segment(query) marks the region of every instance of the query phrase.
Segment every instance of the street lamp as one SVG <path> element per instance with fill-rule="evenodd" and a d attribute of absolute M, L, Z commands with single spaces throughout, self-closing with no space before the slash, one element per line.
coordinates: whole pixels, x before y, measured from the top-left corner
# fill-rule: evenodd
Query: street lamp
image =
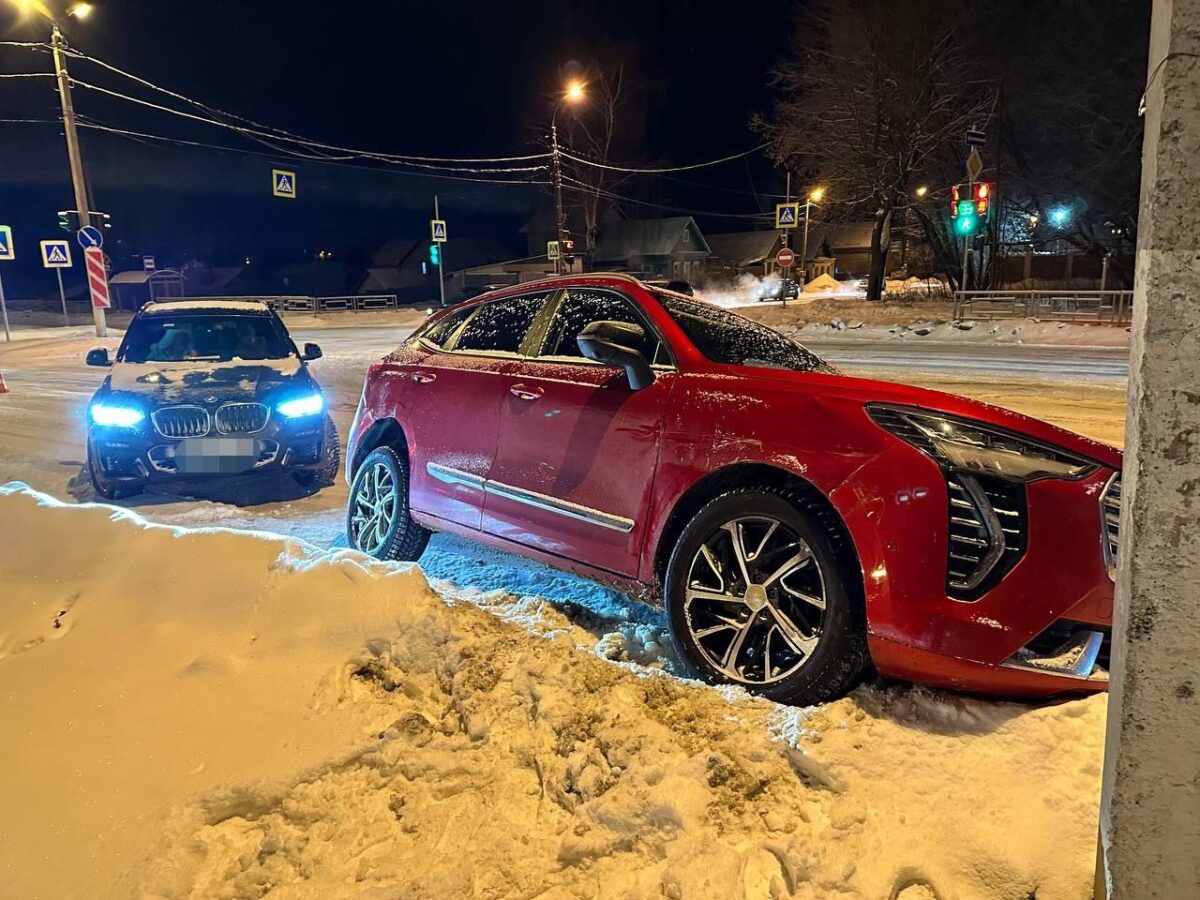
<path fill-rule="evenodd" d="M 51 28 L 51 46 L 62 113 L 68 158 L 80 228 L 91 225 L 86 178 L 76 126 L 70 83 L 65 60 L 66 44 L 60 28 L 59 18 L 43 0 L 13 0 L 22 11 L 33 10 L 50 22 Z M 91 3 L 77 1 L 67 8 L 66 15 L 81 21 L 89 17 L 94 9 Z M 93 305 L 93 314 L 97 337 L 107 337 L 107 330 L 104 308 Z"/>
<path fill-rule="evenodd" d="M 825 189 L 819 186 L 811 189 L 806 198 L 805 207 L 805 217 L 802 247 L 802 284 L 807 282 L 807 252 L 809 229 L 809 222 L 812 204 L 820 202 L 824 197 Z"/>
<path fill-rule="evenodd" d="M 554 185 L 556 216 L 556 238 L 560 247 L 559 258 L 555 260 L 555 272 L 561 271 L 562 249 L 565 245 L 565 226 L 562 193 L 562 169 L 556 122 L 557 116 L 564 103 L 572 105 L 580 103 L 586 99 L 585 84 L 577 79 L 567 84 L 565 89 L 554 105 L 551 122 L 551 150 L 552 176 Z"/>
<path fill-rule="evenodd" d="M 928 188 L 925 186 L 920 186 L 915 189 L 915 194 L 917 198 L 924 198 L 928 192 Z"/>

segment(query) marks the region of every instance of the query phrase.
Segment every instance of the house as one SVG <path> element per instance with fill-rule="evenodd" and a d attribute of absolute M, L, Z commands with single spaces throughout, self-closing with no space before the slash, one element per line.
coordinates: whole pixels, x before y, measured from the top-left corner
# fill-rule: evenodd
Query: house
<path fill-rule="evenodd" d="M 357 294 L 395 294 L 400 303 L 426 303 L 438 297 L 436 268 L 429 260 L 429 240 L 423 237 L 419 239 L 396 239 L 388 241 L 373 253 L 369 265 L 357 285 Z M 455 274 L 463 269 L 507 256 L 512 250 L 501 242 L 487 239 L 454 238 L 440 246 L 446 275 L 446 297 L 450 297 L 462 284 L 454 285 Z"/>
<path fill-rule="evenodd" d="M 706 239 L 713 255 L 705 262 L 708 279 L 731 281 L 744 274 L 750 274 L 762 277 L 771 275 L 776 271 L 775 257 L 783 243 L 780 232 L 772 230 L 754 231 L 708 235 Z"/>
<path fill-rule="evenodd" d="M 869 274 L 870 250 L 874 223 L 870 221 L 830 224 L 815 222 L 810 226 L 807 245 L 807 258 L 809 262 L 816 257 L 832 257 L 836 262 L 835 275 L 863 278 Z M 900 262 L 899 241 L 893 240 L 889 249 L 885 271 L 890 272 L 897 268 Z M 799 238 L 793 238 L 793 248 L 800 254 L 801 247 Z"/>
<path fill-rule="evenodd" d="M 683 216 L 659 219 L 635 219 L 609 222 L 599 236 L 592 268 L 596 270 L 614 270 L 625 271 L 651 278 L 667 278 L 697 281 L 702 279 L 705 260 L 712 255 L 711 249 L 692 217 Z"/>

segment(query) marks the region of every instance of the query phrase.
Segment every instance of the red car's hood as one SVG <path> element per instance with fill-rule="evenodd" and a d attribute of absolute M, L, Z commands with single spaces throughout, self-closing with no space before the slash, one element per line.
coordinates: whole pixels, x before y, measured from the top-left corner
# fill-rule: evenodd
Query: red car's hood
<path fill-rule="evenodd" d="M 953 394 L 897 383 L 840 375 L 797 374 L 784 372 L 771 372 L 789 380 L 797 378 L 820 379 L 828 393 L 864 403 L 883 403 L 912 406 L 979 421 L 1027 436 L 1044 443 L 1051 444 L 1117 469 L 1121 469 L 1123 456 L 1119 449 L 1041 420 L 997 406 Z"/>

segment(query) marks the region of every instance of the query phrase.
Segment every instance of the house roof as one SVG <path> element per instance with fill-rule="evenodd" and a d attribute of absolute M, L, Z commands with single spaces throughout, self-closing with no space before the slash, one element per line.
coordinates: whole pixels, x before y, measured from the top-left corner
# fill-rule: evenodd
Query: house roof
<path fill-rule="evenodd" d="M 110 276 L 109 281 L 109 285 L 142 285 L 147 283 L 149 279 L 149 273 L 143 270 L 130 270 L 116 273 Z"/>
<path fill-rule="evenodd" d="M 811 255 L 819 255 L 819 248 L 827 241 L 834 253 L 870 249 L 873 221 L 834 224 L 826 224 L 814 223 L 810 231 L 808 246 Z"/>
<path fill-rule="evenodd" d="M 689 229 L 697 236 L 698 242 L 690 249 L 710 256 L 711 250 L 691 216 L 682 216 L 658 219 L 629 220 L 612 223 L 605 228 L 597 242 L 596 257 L 598 261 L 621 261 L 640 257 L 667 256 L 674 252 L 682 240 L 685 231 Z"/>
<path fill-rule="evenodd" d="M 706 240 L 714 256 L 724 262 L 745 265 L 762 261 L 773 254 L 779 239 L 779 232 L 772 230 L 759 230 L 744 232 L 707 235 Z"/>

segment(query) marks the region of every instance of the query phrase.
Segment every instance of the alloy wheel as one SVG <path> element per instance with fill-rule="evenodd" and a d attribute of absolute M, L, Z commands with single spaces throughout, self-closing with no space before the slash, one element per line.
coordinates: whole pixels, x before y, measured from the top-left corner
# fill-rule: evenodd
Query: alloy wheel
<path fill-rule="evenodd" d="M 826 587 L 820 565 L 808 543 L 788 525 L 771 516 L 757 515 L 732 519 L 710 533 L 692 559 L 685 590 L 684 614 L 691 638 L 709 665 L 731 680 L 746 684 L 769 685 L 792 675 L 812 657 L 822 636 L 826 610 Z"/>
<path fill-rule="evenodd" d="M 370 555 L 375 555 L 383 546 L 397 514 L 398 496 L 394 474 L 384 462 L 375 462 L 358 480 L 353 500 L 353 510 L 350 520 L 350 541 L 353 546 Z"/>

